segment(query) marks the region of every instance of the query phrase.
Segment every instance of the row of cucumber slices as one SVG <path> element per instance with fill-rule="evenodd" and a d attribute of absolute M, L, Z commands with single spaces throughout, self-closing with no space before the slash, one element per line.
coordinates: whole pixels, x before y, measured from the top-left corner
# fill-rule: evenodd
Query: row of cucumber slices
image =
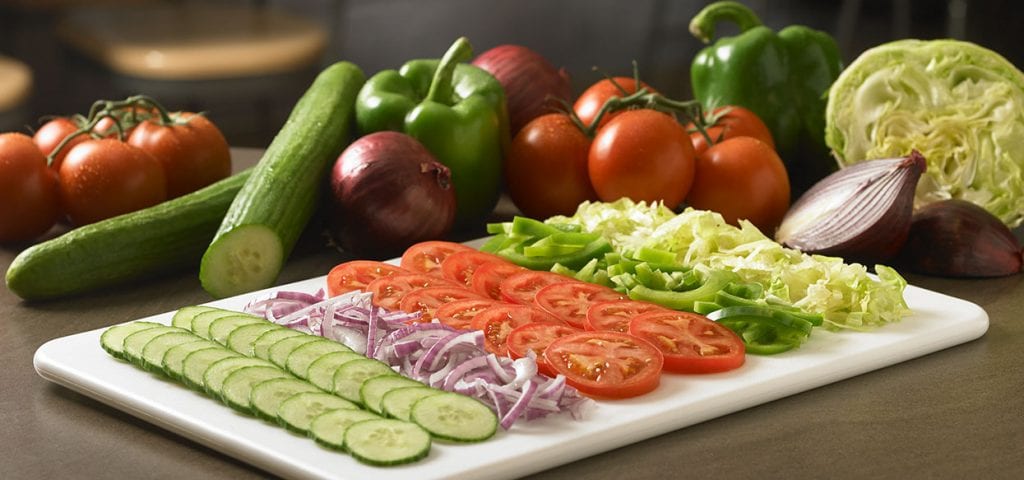
<path fill-rule="evenodd" d="M 428 455 L 433 439 L 459 443 L 485 441 L 497 432 L 498 418 L 488 406 L 470 397 L 434 388 L 402 376 L 384 362 L 368 358 L 335 341 L 290 329 L 253 315 L 207 306 L 189 306 L 176 311 L 169 326 L 145 320 L 112 326 L 101 334 L 101 347 L 110 354 L 146 370 L 180 382 L 235 409 L 310 437 L 325 447 L 346 452 L 358 460 L 371 465 L 396 465 L 416 461 Z"/>

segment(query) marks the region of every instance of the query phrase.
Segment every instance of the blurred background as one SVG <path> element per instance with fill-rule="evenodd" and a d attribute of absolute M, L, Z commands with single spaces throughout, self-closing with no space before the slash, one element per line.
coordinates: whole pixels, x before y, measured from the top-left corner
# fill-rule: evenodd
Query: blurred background
<path fill-rule="evenodd" d="M 87 112 L 94 99 L 117 99 L 144 92 L 173 110 L 206 111 L 234 146 L 266 147 L 317 71 L 339 59 L 357 63 L 370 75 L 381 69 L 395 68 L 410 58 L 439 57 L 457 36 L 468 36 L 478 53 L 504 43 L 522 44 L 539 52 L 570 73 L 576 94 L 606 73 L 629 75 L 636 60 L 642 78 L 664 93 L 680 99 L 690 98 L 689 64 L 702 45 L 686 31 L 689 20 L 708 0 L 319 0 L 263 1 L 0 0 L 0 130 L 32 131 L 44 116 Z M 745 0 L 766 25 L 776 30 L 791 24 L 807 25 L 833 34 L 847 63 L 870 46 L 901 38 L 955 38 L 972 41 L 1002 54 L 1019 67 L 1024 65 L 1024 3 L 1007 0 Z M 719 36 L 736 34 L 736 29 L 721 26 Z"/>

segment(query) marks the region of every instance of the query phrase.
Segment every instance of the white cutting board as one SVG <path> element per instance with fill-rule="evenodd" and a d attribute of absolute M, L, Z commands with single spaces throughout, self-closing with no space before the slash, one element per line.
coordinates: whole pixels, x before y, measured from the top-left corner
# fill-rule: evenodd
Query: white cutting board
<path fill-rule="evenodd" d="M 988 314 L 976 304 L 910 285 L 906 291 L 906 300 L 915 313 L 902 321 L 871 332 L 830 332 L 817 328 L 809 341 L 797 350 L 769 357 L 749 355 L 744 366 L 731 372 L 701 376 L 665 374 L 657 391 L 624 401 L 599 401 L 586 420 L 575 421 L 566 414 L 518 425 L 488 441 L 470 445 L 435 443 L 427 459 L 401 467 L 376 468 L 363 465 L 346 455 L 319 447 L 312 441 L 261 420 L 241 415 L 228 407 L 198 393 L 111 357 L 100 348 L 100 329 L 55 339 L 41 346 L 34 357 L 35 368 L 42 377 L 279 476 L 291 478 L 367 479 L 514 478 L 537 472 L 767 402 L 924 355 L 981 337 L 989 327 Z M 209 303 L 224 308 L 241 309 L 249 300 L 270 290 Z M 279 288 L 314 292 L 325 284 L 323 276 Z M 169 324 L 172 311 L 144 319 Z"/>

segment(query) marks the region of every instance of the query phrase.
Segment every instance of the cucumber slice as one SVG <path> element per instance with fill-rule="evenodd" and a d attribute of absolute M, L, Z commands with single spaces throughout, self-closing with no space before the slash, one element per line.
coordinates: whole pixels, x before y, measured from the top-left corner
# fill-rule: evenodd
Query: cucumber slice
<path fill-rule="evenodd" d="M 497 432 L 498 419 L 495 413 L 487 406 L 474 398 L 451 392 L 444 392 L 437 395 L 427 396 L 414 403 L 410 412 L 410 419 L 438 438 L 462 443 L 483 441 L 493 436 Z"/>
<path fill-rule="evenodd" d="M 295 350 L 308 343 L 321 341 L 324 338 L 312 335 L 305 334 L 302 336 L 293 336 L 280 340 L 270 347 L 269 352 L 269 361 L 274 364 L 282 368 L 286 368 L 287 357 Z"/>
<path fill-rule="evenodd" d="M 199 391 L 205 391 L 204 376 L 205 372 L 216 362 L 226 358 L 242 357 L 237 353 L 220 346 L 214 346 L 209 348 L 198 350 L 187 355 L 182 362 L 182 377 L 185 384 Z"/>
<path fill-rule="evenodd" d="M 206 312 L 202 312 L 193 317 L 192 323 L 190 329 L 199 336 L 210 340 L 209 327 L 212 322 L 220 318 L 237 315 L 241 312 L 219 309 Z"/>
<path fill-rule="evenodd" d="M 162 325 L 157 327 L 149 328 L 132 333 L 124 338 L 123 347 L 124 358 L 132 363 L 142 367 L 144 366 L 142 359 L 142 350 L 149 341 L 158 336 L 165 333 L 188 331 L 175 327 Z"/>
<path fill-rule="evenodd" d="M 161 334 L 153 338 L 143 346 L 141 354 L 141 359 L 142 367 L 147 370 L 160 373 L 170 376 L 163 368 L 163 357 L 169 349 L 182 344 L 194 342 L 202 339 L 191 332 L 183 329 L 178 330 Z"/>
<path fill-rule="evenodd" d="M 254 356 L 254 346 L 257 340 L 262 334 L 275 329 L 284 329 L 285 327 L 269 322 L 256 323 L 240 326 L 229 334 L 227 340 L 226 344 L 228 348 L 246 356 Z"/>
<path fill-rule="evenodd" d="M 210 339 L 218 343 L 226 346 L 228 336 L 236 329 L 244 325 L 260 323 L 270 323 L 265 319 L 254 315 L 244 314 L 237 314 L 232 316 L 222 317 L 217 319 L 210 323 L 209 329 Z"/>
<path fill-rule="evenodd" d="M 223 400 L 223 384 L 227 377 L 239 369 L 254 366 L 274 366 L 264 360 L 248 357 L 238 355 L 233 357 L 221 359 L 211 364 L 207 370 L 203 375 L 203 384 L 207 393 L 212 397 Z"/>
<path fill-rule="evenodd" d="M 364 406 L 369 410 L 378 414 L 384 414 L 381 403 L 384 395 L 389 391 L 397 388 L 406 387 L 425 386 L 424 384 L 412 379 L 398 375 L 384 375 L 370 378 L 363 382 L 360 388 L 360 397 Z"/>
<path fill-rule="evenodd" d="M 383 396 L 381 402 L 382 410 L 387 416 L 401 420 L 410 421 L 410 412 L 414 404 L 419 400 L 426 397 L 443 393 L 445 391 L 427 386 L 409 386 L 392 389 L 386 392 Z"/>
<path fill-rule="evenodd" d="M 253 356 L 264 359 L 269 361 L 270 357 L 269 352 L 270 347 L 282 339 L 294 336 L 308 335 L 302 332 L 288 328 L 283 328 L 269 331 L 259 336 L 253 346 Z"/>
<path fill-rule="evenodd" d="M 196 335 L 197 340 L 172 347 L 165 353 L 161 363 L 163 371 L 171 378 L 184 383 L 183 372 L 183 363 L 185 358 L 192 352 L 217 346 L 216 344 L 208 340 L 200 338 Z"/>
<path fill-rule="evenodd" d="M 361 421 L 381 419 L 382 417 L 367 411 L 359 409 L 336 409 L 323 413 L 312 420 L 309 427 L 309 435 L 319 444 L 335 450 L 345 450 L 344 442 L 346 430 L 352 425 Z"/>
<path fill-rule="evenodd" d="M 277 366 L 246 366 L 232 371 L 224 380 L 221 389 L 221 400 L 230 407 L 247 414 L 254 414 L 251 398 L 251 394 L 254 388 L 259 384 L 272 379 L 295 378 Z"/>
<path fill-rule="evenodd" d="M 331 393 L 334 389 L 333 378 L 338 367 L 347 362 L 352 360 L 365 359 L 364 355 L 354 352 L 341 352 L 339 351 L 326 354 L 317 359 L 310 364 L 307 370 L 307 380 L 316 386 Z"/>
<path fill-rule="evenodd" d="M 215 307 L 194 305 L 180 308 L 176 311 L 172 318 L 171 325 L 184 329 L 191 330 L 192 322 L 195 316 L 201 313 L 210 311 L 221 310 Z"/>
<path fill-rule="evenodd" d="M 285 362 L 285 368 L 291 373 L 303 379 L 307 379 L 309 366 L 315 361 L 321 357 L 329 353 L 342 352 L 351 352 L 351 349 L 341 343 L 325 338 L 302 345 L 292 351 L 288 356 Z"/>
<path fill-rule="evenodd" d="M 322 392 L 318 388 L 303 380 L 287 377 L 270 379 L 258 384 L 253 387 L 249 398 L 253 412 L 258 416 L 274 423 L 279 423 L 278 412 L 280 407 L 283 402 L 299 393 L 316 392 Z"/>
<path fill-rule="evenodd" d="M 375 359 L 365 358 L 346 362 L 337 369 L 333 377 L 333 393 L 349 401 L 362 405 L 362 399 L 360 395 L 360 389 L 364 381 L 370 378 L 382 375 L 399 375 L 388 365 Z"/>
<path fill-rule="evenodd" d="M 357 405 L 332 394 L 321 392 L 305 392 L 294 395 L 283 402 L 278 408 L 277 415 L 279 423 L 288 429 L 308 436 L 313 420 L 325 412 L 338 409 L 355 410 L 360 409 Z"/>
<path fill-rule="evenodd" d="M 113 357 L 125 360 L 123 347 L 125 337 L 140 331 L 151 328 L 165 326 L 159 323 L 144 321 L 137 321 L 107 328 L 101 335 L 100 340 L 101 347 Z"/>
<path fill-rule="evenodd" d="M 383 466 L 409 463 L 426 457 L 431 447 L 431 436 L 425 429 L 413 423 L 392 419 L 374 419 L 357 422 L 345 429 L 344 446 L 352 457 L 364 463 Z"/>

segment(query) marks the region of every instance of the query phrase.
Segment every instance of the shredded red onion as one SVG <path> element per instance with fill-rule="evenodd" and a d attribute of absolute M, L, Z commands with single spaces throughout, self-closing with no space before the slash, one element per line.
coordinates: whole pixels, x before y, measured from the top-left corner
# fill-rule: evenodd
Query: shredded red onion
<path fill-rule="evenodd" d="M 330 298 L 321 290 L 313 294 L 290 291 L 275 292 L 268 298 L 253 301 L 244 308 L 246 312 L 263 316 L 269 320 L 282 325 L 338 341 L 358 352 L 387 363 L 403 375 L 436 388 L 462 393 L 478 399 L 496 411 L 502 428 L 507 430 L 519 419 L 531 420 L 567 410 L 575 419 L 583 419 L 594 402 L 566 384 L 564 376 L 559 375 L 554 378 L 538 373 L 536 361 L 533 355 L 515 360 L 495 355 L 485 350 L 483 332 L 460 330 L 435 322 L 418 324 L 420 314 L 386 310 L 371 303 L 371 294 L 357 291 Z"/>

